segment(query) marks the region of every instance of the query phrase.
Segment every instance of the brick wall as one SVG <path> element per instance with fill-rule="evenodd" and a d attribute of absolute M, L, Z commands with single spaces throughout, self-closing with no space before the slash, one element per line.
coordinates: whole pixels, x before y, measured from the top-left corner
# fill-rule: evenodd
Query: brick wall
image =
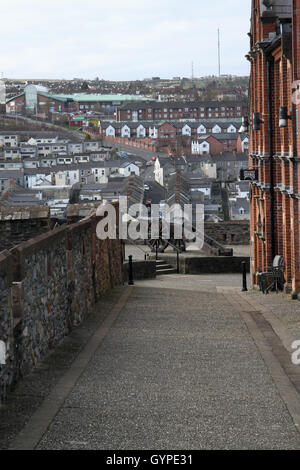
<path fill-rule="evenodd" d="M 127 138 L 117 137 L 105 136 L 104 140 L 108 142 L 121 143 L 119 144 L 127 145 L 131 147 L 137 148 L 150 151 L 155 152 L 157 148 L 157 144 L 156 140 L 149 138 L 141 138 L 137 139 Z"/>
<path fill-rule="evenodd" d="M 146 103 L 144 102 L 129 104 L 117 110 L 117 121 L 136 120 L 133 113 L 137 113 L 137 118 L 139 121 L 152 120 L 159 120 L 164 119 L 169 120 L 176 119 L 186 119 L 213 118 L 220 118 L 241 117 L 247 113 L 247 106 L 238 102 L 230 102 L 224 101 L 220 102 L 216 101 L 212 102 L 195 102 L 161 102 L 158 108 L 157 102 L 153 103 L 150 102 Z M 224 116 L 222 116 L 223 110 L 220 109 L 225 106 Z"/>
<path fill-rule="evenodd" d="M 0 395 L 3 402 L 10 389 L 18 379 L 29 372 L 45 355 L 48 351 L 57 345 L 59 341 L 84 319 L 104 293 L 122 282 L 121 244 L 119 240 L 99 240 L 96 235 L 96 227 L 100 218 L 93 216 L 75 224 L 64 226 L 25 242 L 9 251 L 5 251 L 0 254 L 0 340 L 6 351 L 5 364 L 0 364 Z"/>
<path fill-rule="evenodd" d="M 289 15 L 292 22 L 292 34 L 286 29 L 283 35 L 279 37 L 278 20 L 275 11 L 260 12 L 260 1 L 252 0 L 251 50 L 248 56 L 251 63 L 250 92 L 250 118 L 254 112 L 260 113 L 260 118 L 264 121 L 256 131 L 250 125 L 249 156 L 249 167 L 259 169 L 259 180 L 251 186 L 251 210 L 250 221 L 251 229 L 252 277 L 253 284 L 257 284 L 257 274 L 268 269 L 272 264 L 273 256 L 280 255 L 284 257 L 286 286 L 286 290 L 300 291 L 300 283 L 299 266 L 300 262 L 299 243 L 299 177 L 300 163 L 297 158 L 299 150 L 299 120 L 296 113 L 300 104 L 292 103 L 292 82 L 298 79 L 299 49 L 299 29 L 300 13 L 299 2 L 294 1 Z M 284 128 L 279 128 L 279 106 L 284 106 L 291 117 Z M 261 41 L 269 38 L 270 32 L 277 38 L 266 53 Z M 270 154 L 270 135 L 272 139 L 272 154 Z M 268 81 L 268 63 L 270 75 L 270 85 Z M 269 103 L 268 92 L 271 98 Z"/>

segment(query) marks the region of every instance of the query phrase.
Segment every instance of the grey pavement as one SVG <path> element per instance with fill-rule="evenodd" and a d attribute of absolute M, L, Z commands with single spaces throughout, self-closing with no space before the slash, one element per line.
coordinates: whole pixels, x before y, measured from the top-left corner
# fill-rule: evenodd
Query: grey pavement
<path fill-rule="evenodd" d="M 258 292 L 254 290 L 250 290 L 246 294 L 247 301 L 254 302 L 258 309 L 264 311 L 265 316 L 269 317 L 273 317 L 273 321 L 275 328 L 280 328 L 283 330 L 286 337 L 285 339 L 282 338 L 284 344 L 287 350 L 291 351 L 291 344 L 293 341 L 300 340 L 300 302 L 291 299 L 291 296 L 283 293 L 278 293 L 278 294 L 271 292 L 267 295 L 262 295 Z M 278 333 L 280 335 L 279 330 Z"/>
<path fill-rule="evenodd" d="M 169 275 L 146 281 L 137 281 L 129 294 L 125 286 L 102 302 L 99 307 L 100 318 L 96 322 L 97 312 L 90 322 L 96 328 L 101 328 L 101 321 L 107 322 L 110 317 L 109 309 L 120 296 L 129 295 L 114 318 L 84 367 L 80 369 L 81 360 L 77 365 L 65 364 L 59 379 L 62 385 L 73 369 L 74 384 L 68 381 L 69 390 L 64 399 L 55 400 L 55 379 L 42 396 L 45 400 L 48 392 L 52 397 L 52 417 L 38 437 L 34 449 L 189 449 L 300 449 L 300 434 L 296 428 L 299 399 L 298 391 L 286 374 L 280 339 L 274 331 L 270 332 L 265 324 L 261 324 L 262 332 L 258 326 L 263 317 L 256 307 L 266 299 L 253 292 L 240 294 L 240 275 L 201 275 L 197 276 Z M 11 433 L 10 448 L 22 448 L 31 433 L 37 433 L 34 423 L 43 422 L 46 407 L 38 404 L 35 410 L 36 419 L 31 422 L 28 416 L 24 421 L 26 433 Z M 92 340 L 85 333 L 81 350 L 84 355 Z M 297 383 L 299 369 L 293 369 L 293 375 Z M 254 315 L 260 315 L 256 325 Z M 22 383 L 19 389 L 19 398 L 22 393 Z M 264 315 L 269 311 L 265 305 Z"/>

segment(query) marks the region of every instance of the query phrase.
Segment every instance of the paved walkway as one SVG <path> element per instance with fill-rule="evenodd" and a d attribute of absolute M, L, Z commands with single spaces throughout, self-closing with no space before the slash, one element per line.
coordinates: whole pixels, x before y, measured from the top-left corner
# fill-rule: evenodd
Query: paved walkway
<path fill-rule="evenodd" d="M 292 365 L 288 349 L 293 320 L 297 322 L 300 317 L 300 302 L 295 302 L 288 312 L 289 322 L 285 323 L 284 314 L 275 317 L 268 305 L 275 301 L 273 295 L 267 297 L 257 293 L 240 293 L 240 275 L 191 276 L 171 275 L 147 281 L 138 281 L 132 289 L 125 286 L 103 300 L 99 316 L 95 315 L 75 331 L 53 355 L 31 376 L 21 384 L 0 413 L 0 441 L 2 448 L 21 449 L 244 449 L 300 449 L 300 434 L 296 428 L 300 423 L 300 366 Z M 275 299 L 281 309 L 287 300 L 279 296 Z M 15 428 L 9 422 L 9 411 L 15 414 Z"/>

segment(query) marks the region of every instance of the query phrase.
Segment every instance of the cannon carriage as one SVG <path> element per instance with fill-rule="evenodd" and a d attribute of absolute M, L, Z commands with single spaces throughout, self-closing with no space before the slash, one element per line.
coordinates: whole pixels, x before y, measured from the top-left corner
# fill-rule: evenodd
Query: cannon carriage
<path fill-rule="evenodd" d="M 159 223 L 159 237 L 152 238 L 151 229 L 151 223 L 149 224 L 148 231 L 148 238 L 145 243 L 150 247 L 152 252 L 156 252 L 162 253 L 170 246 L 175 251 L 186 252 L 186 239 L 184 234 L 183 225 L 174 222 L 170 223 L 170 232 L 168 237 L 164 234 L 162 221 L 160 218 Z M 174 237 L 181 232 L 181 238 L 179 239 Z"/>

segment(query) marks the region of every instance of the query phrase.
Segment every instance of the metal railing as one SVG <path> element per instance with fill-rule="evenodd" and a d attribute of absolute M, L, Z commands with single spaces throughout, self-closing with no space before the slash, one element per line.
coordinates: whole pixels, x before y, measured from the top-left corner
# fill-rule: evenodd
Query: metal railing
<path fill-rule="evenodd" d="M 176 252 L 176 259 L 177 273 L 179 273 L 180 269 L 180 261 L 179 256 L 181 252 L 181 250 L 172 243 L 173 242 L 168 241 L 168 245 L 170 245 Z M 135 241 L 129 238 L 125 241 L 127 241 L 134 246 L 144 253 L 144 260 L 147 260 L 147 256 L 149 253 L 142 249 Z M 160 240 L 158 237 L 157 242 L 155 245 L 155 259 L 158 260 L 158 254 L 159 240 Z M 131 256 L 131 264 L 132 262 L 132 255 L 129 255 L 128 258 L 130 259 Z"/>
<path fill-rule="evenodd" d="M 127 238 L 126 241 L 127 241 L 132 245 L 139 249 L 144 255 L 144 260 L 148 259 L 147 258 L 147 256 L 148 252 L 147 252 L 140 247 L 140 245 L 138 245 L 135 241 L 130 239 L 131 238 Z M 125 244 L 124 244 L 125 246 L 127 245 Z"/>

